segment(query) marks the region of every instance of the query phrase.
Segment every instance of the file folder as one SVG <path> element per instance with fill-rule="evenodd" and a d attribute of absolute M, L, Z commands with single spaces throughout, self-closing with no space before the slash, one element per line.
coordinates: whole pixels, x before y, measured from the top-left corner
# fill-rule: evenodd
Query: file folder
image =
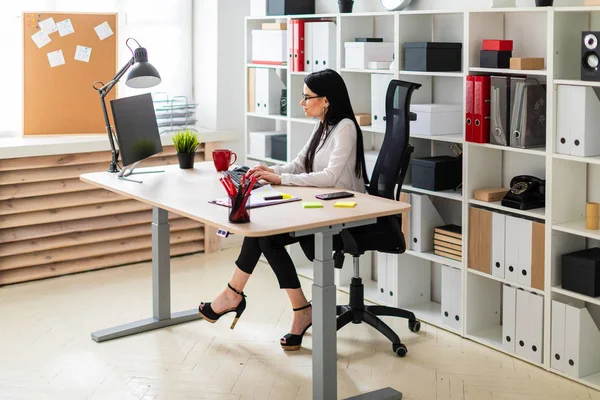
<path fill-rule="evenodd" d="M 567 304 L 565 315 L 565 351 L 567 363 L 566 368 L 568 374 L 576 378 L 580 378 L 600 372 L 600 332 L 596 323 L 589 311 L 584 304 L 574 305 Z"/>
<path fill-rule="evenodd" d="M 466 78 L 466 114 L 465 118 L 466 132 L 466 141 L 474 142 L 473 133 L 473 121 L 474 89 L 474 76 L 468 75 Z"/>
<path fill-rule="evenodd" d="M 473 111 L 474 115 L 473 138 L 473 142 L 480 143 L 489 143 L 490 137 L 490 110 L 491 102 L 490 98 L 491 90 L 491 80 L 489 76 L 474 76 L 474 100 Z"/>
<path fill-rule="evenodd" d="M 305 55 L 305 20 L 296 19 L 291 21 L 292 22 L 293 36 L 293 51 L 294 55 L 293 68 L 294 71 L 299 72 L 304 71 Z"/>
<path fill-rule="evenodd" d="M 491 267 L 492 275 L 499 278 L 504 279 L 505 275 L 505 233 L 506 215 L 494 212 L 492 216 L 492 252 Z"/>
<path fill-rule="evenodd" d="M 504 76 L 491 76 L 491 110 L 490 114 L 491 118 L 490 122 L 491 126 L 490 137 L 490 143 L 504 146 L 508 146 L 509 142 L 510 116 L 510 77 Z"/>
<path fill-rule="evenodd" d="M 535 293 L 527 293 L 529 298 L 529 308 L 528 306 L 529 313 L 528 318 L 529 322 L 528 337 L 529 344 L 527 350 L 529 359 L 534 362 L 538 363 L 542 363 L 543 357 L 543 331 L 544 309 L 544 297 Z"/>
<path fill-rule="evenodd" d="M 560 302 L 552 299 L 551 316 L 551 358 L 550 362 L 552 368 L 561 372 L 566 372 L 567 361 L 565 352 L 566 316 L 566 304 Z"/>
<path fill-rule="evenodd" d="M 589 87 L 579 87 L 563 85 L 558 85 L 556 153 L 583 157 L 596 156 L 600 155 L 600 135 L 598 135 L 598 129 L 600 126 L 600 101 L 594 89 Z"/>
<path fill-rule="evenodd" d="M 515 354 L 516 317 L 516 303 L 517 305 L 516 289 L 508 285 L 504 284 L 503 287 L 502 321 L 502 348 L 511 354 Z"/>
<path fill-rule="evenodd" d="M 312 44 L 313 72 L 321 71 L 328 68 L 332 69 L 336 68 L 336 27 L 335 22 L 323 21 L 321 22 L 317 22 L 312 25 Z"/>
<path fill-rule="evenodd" d="M 445 225 L 444 221 L 430 199 L 427 195 L 411 194 L 410 228 L 409 229 L 412 236 L 410 242 L 410 248 L 415 251 L 424 252 L 434 250 L 434 231 L 435 227 Z"/>
<path fill-rule="evenodd" d="M 515 77 L 511 79 L 511 122 L 510 147 L 526 148 L 539 147 L 545 146 L 546 134 L 546 87 L 536 78 L 517 78 Z"/>
<path fill-rule="evenodd" d="M 530 351 L 528 350 L 531 345 L 529 338 L 529 293 L 521 289 L 516 289 L 516 318 L 515 341 L 515 354 L 525 358 L 529 359 L 530 355 Z"/>

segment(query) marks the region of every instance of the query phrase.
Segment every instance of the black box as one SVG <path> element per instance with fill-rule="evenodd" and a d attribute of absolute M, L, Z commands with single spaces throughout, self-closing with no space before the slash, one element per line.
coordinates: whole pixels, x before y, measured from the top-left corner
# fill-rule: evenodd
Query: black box
<path fill-rule="evenodd" d="M 404 69 L 411 71 L 455 72 L 462 72 L 462 43 L 446 42 L 408 42 L 404 44 Z"/>
<path fill-rule="evenodd" d="M 267 15 L 292 15 L 311 14 L 315 14 L 315 0 L 267 0 Z"/>
<path fill-rule="evenodd" d="M 592 297 L 596 297 L 600 296 L 600 248 L 597 247 L 562 255 L 562 288 L 574 292 Z"/>
<path fill-rule="evenodd" d="M 450 156 L 437 156 L 412 160 L 412 187 L 435 191 L 456 189 L 462 183 L 462 159 Z"/>
<path fill-rule="evenodd" d="M 271 158 L 283 161 L 287 161 L 287 134 L 282 134 L 280 135 L 275 135 L 271 136 Z"/>
<path fill-rule="evenodd" d="M 480 55 L 480 68 L 510 68 L 510 59 L 512 56 L 512 51 L 503 51 L 485 50 L 481 50 Z"/>

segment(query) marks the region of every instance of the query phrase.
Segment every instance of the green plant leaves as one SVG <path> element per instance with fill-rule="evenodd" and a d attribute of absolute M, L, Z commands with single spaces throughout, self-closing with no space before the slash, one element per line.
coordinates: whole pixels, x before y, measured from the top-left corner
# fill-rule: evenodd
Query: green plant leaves
<path fill-rule="evenodd" d="M 197 133 L 187 129 L 184 131 L 179 131 L 175 133 L 172 137 L 172 141 L 178 153 L 194 153 L 200 144 L 198 138 Z"/>

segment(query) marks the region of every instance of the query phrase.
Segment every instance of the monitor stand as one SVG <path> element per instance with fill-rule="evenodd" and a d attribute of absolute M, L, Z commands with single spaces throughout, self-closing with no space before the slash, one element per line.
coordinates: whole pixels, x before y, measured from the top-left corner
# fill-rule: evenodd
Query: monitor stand
<path fill-rule="evenodd" d="M 134 163 L 133 163 L 130 168 L 125 167 L 117 174 L 118 178 L 118 179 L 127 180 L 133 182 L 139 183 L 143 183 L 142 181 L 128 178 L 127 177 L 131 175 L 137 174 L 160 173 L 165 171 L 163 170 L 147 171 L 139 172 L 141 171 L 135 172 L 134 171 L 135 167 L 142 161 L 138 161 Z"/>

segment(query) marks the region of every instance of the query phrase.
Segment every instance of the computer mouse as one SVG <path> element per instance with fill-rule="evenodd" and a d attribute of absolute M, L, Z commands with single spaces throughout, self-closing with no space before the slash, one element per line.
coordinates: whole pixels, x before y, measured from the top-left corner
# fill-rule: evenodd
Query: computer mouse
<path fill-rule="evenodd" d="M 234 168 L 234 171 L 243 173 L 247 173 L 248 172 L 250 168 L 247 166 L 239 166 Z"/>

